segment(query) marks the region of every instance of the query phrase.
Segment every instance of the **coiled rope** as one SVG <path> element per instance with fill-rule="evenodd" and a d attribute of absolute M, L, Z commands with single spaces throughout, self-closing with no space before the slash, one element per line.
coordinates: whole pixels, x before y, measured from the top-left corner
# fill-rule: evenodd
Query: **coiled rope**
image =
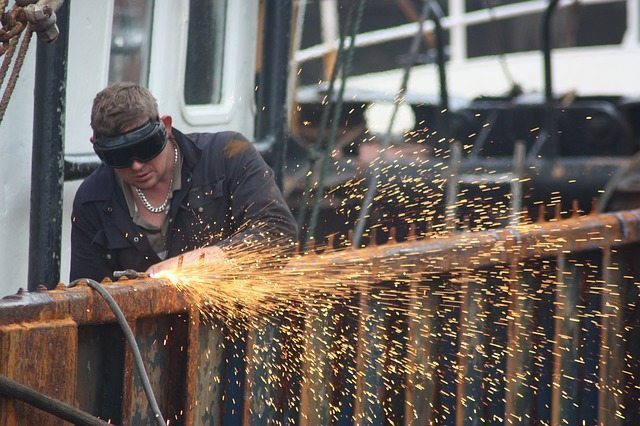
<path fill-rule="evenodd" d="M 60 7 L 63 1 L 59 0 L 17 0 L 12 8 L 5 12 L 7 0 L 0 0 L 0 54 L 3 58 L 0 68 L 0 89 L 3 93 L 0 97 L 0 124 L 1 124 L 13 92 L 28 50 L 33 32 L 37 33 L 40 40 L 44 42 L 52 42 L 56 40 L 59 33 L 57 28 L 55 11 Z M 9 77 L 5 86 L 5 80 L 9 72 Z"/>

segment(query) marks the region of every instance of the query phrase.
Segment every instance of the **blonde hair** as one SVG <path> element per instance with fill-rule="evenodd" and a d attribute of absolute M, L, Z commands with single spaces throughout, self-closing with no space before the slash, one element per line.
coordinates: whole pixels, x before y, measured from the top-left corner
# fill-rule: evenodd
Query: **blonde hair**
<path fill-rule="evenodd" d="M 96 137 L 106 137 L 121 134 L 125 129 L 142 124 L 150 120 L 158 119 L 158 109 L 156 100 L 148 89 L 131 82 L 118 82 L 110 85 L 98 93 L 94 99 L 91 114 L 91 126 Z"/>

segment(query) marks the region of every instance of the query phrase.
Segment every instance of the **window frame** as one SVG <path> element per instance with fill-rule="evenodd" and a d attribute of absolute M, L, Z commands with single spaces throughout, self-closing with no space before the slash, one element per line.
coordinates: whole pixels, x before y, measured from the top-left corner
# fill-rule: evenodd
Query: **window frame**
<path fill-rule="evenodd" d="M 134 82 L 143 86 L 148 87 L 149 83 L 153 50 L 154 32 L 154 17 L 156 12 L 157 0 L 145 0 L 149 5 L 149 9 L 147 12 L 147 19 L 145 23 L 147 25 L 143 45 L 145 49 L 141 58 L 141 65 L 140 74 L 138 77 L 142 79 Z M 109 37 L 108 57 L 106 75 L 107 73 L 107 82 L 112 82 L 127 81 L 131 79 L 124 78 L 112 79 L 111 74 L 114 57 L 113 47 L 114 27 L 114 22 L 117 8 L 115 0 L 112 3 L 112 8 Z"/>
<path fill-rule="evenodd" d="M 184 90 L 186 75 L 186 62 L 189 22 L 189 2 L 184 2 L 183 9 L 183 16 L 186 22 L 183 27 L 180 57 L 179 77 L 180 109 L 184 120 L 190 125 L 195 126 L 224 124 L 232 121 L 237 102 L 236 95 L 240 89 L 233 76 L 239 74 L 241 63 L 240 55 L 233 55 L 233 46 L 239 43 L 239 31 L 232 31 L 233 28 L 242 28 L 241 2 L 226 0 L 227 4 L 224 25 L 224 39 L 222 57 L 222 77 L 220 103 L 193 105 L 187 104 L 184 95 Z"/>

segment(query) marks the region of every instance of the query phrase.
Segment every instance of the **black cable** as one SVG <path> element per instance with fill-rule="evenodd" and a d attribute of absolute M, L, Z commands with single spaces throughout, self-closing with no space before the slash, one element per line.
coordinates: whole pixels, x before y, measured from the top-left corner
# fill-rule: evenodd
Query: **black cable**
<path fill-rule="evenodd" d="M 76 408 L 61 401 L 50 397 L 8 378 L 4 376 L 0 375 L 0 395 L 19 400 L 30 405 L 53 415 L 61 419 L 68 421 L 77 425 L 88 426 L 98 426 L 110 424 L 83 411 Z"/>
<path fill-rule="evenodd" d="M 82 278 L 72 281 L 68 287 L 73 287 L 80 282 L 84 282 L 103 297 L 113 312 L 130 346 L 133 353 L 138 373 L 142 382 L 144 390 L 157 422 L 161 426 L 166 426 L 166 424 L 157 403 L 147 375 L 139 349 L 133 333 L 127 321 L 118 304 L 104 287 L 94 280 L 86 278 Z"/>
<path fill-rule="evenodd" d="M 366 0 L 360 0 L 352 6 L 350 13 L 351 28 L 350 29 L 350 44 L 345 56 L 342 71 L 342 78 L 333 113 L 333 120 L 331 124 L 330 132 L 324 152 L 321 161 L 317 185 L 311 210 L 308 229 L 304 241 L 303 247 L 306 251 L 310 239 L 315 237 L 315 230 L 319 216 L 321 202 L 324 196 L 325 182 L 325 178 L 328 171 L 329 162 L 335 143 L 337 129 L 340 119 L 343 103 L 344 93 L 347 81 L 351 71 L 351 66 L 354 53 L 356 36 L 359 32 Z"/>
<path fill-rule="evenodd" d="M 344 52 L 346 37 L 346 25 L 351 23 L 353 9 L 350 9 L 345 27 L 340 25 L 340 37 L 339 44 L 332 70 L 327 91 L 325 95 L 327 100 L 327 106 L 323 108 L 316 138 L 313 146 L 309 150 L 307 161 L 307 171 L 305 179 L 304 188 L 300 202 L 300 207 L 297 216 L 297 222 L 301 227 L 306 220 L 308 209 L 307 205 L 310 201 L 312 191 L 314 184 L 314 174 L 316 166 L 322 155 L 327 155 L 322 153 L 322 144 L 329 119 L 330 114 L 334 107 L 335 103 L 334 98 L 334 87 L 339 74 L 343 67 L 344 59 Z M 304 242 L 308 238 L 304 234 L 301 239 Z"/>
<path fill-rule="evenodd" d="M 499 23 L 498 19 L 495 13 L 495 5 L 489 0 L 482 0 L 483 4 L 488 11 L 490 19 L 490 24 L 492 24 L 492 32 L 494 37 L 491 37 L 491 41 L 497 53 L 502 70 L 505 77 L 511 86 L 511 90 L 519 92 L 521 89 L 520 85 L 516 82 L 506 60 L 506 53 L 507 49 L 505 43 L 507 38 L 503 36 L 502 26 L 497 26 Z"/>
<path fill-rule="evenodd" d="M 405 65 L 403 71 L 403 78 L 399 89 L 394 99 L 393 109 L 389 123 L 380 148 L 379 153 L 383 152 L 390 147 L 393 126 L 401 103 L 404 102 L 404 97 L 407 91 L 410 74 L 420 49 L 423 33 L 424 23 L 431 13 L 432 7 L 430 0 L 425 0 L 421 14 L 418 22 L 418 30 L 414 35 L 408 54 L 409 59 Z M 353 247 L 357 248 L 361 248 L 361 242 L 368 216 L 377 192 L 377 187 L 381 178 L 381 167 L 385 164 L 381 161 L 375 164 L 370 174 L 367 190 L 364 196 L 360 211 L 353 234 Z"/>

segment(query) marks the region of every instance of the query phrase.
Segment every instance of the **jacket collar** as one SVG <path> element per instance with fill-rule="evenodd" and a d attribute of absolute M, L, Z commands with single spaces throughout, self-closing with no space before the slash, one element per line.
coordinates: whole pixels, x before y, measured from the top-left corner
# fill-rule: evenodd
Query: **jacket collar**
<path fill-rule="evenodd" d="M 174 128 L 172 128 L 172 134 L 175 138 L 178 143 L 179 148 L 183 157 L 183 168 L 188 170 L 190 174 L 191 173 L 200 159 L 202 155 L 202 151 L 189 136 L 186 135 Z"/>
<path fill-rule="evenodd" d="M 177 142 L 182 155 L 183 155 L 183 161 L 181 179 L 182 186 L 178 191 L 174 193 L 169 212 L 169 217 L 174 218 L 177 213 L 177 209 L 191 189 L 193 171 L 197 164 L 200 160 L 202 155 L 202 150 L 198 147 L 196 145 L 193 140 L 174 128 L 172 130 L 172 134 Z"/>

